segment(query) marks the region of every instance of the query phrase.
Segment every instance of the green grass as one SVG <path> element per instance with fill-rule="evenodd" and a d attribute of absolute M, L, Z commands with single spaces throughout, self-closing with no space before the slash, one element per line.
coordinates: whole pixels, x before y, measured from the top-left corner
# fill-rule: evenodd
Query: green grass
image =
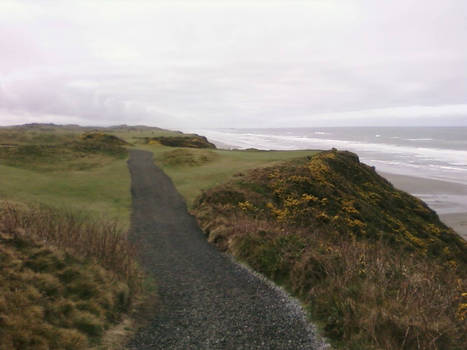
<path fill-rule="evenodd" d="M 115 129 L 111 128 L 105 131 L 122 139 L 129 143 L 134 144 L 138 144 L 143 142 L 145 138 L 160 137 L 176 136 L 180 136 L 180 133 L 175 131 L 161 129 L 155 128 L 134 128 L 130 127 L 126 129 Z"/>
<path fill-rule="evenodd" d="M 31 202 L 38 202 L 60 207 L 86 209 L 99 215 L 117 217 L 124 225 L 129 226 L 131 203 L 130 178 L 125 160 L 120 153 L 116 158 L 104 152 L 98 152 L 74 146 L 64 149 L 63 145 L 82 145 L 82 132 L 91 132 L 92 128 L 65 127 L 44 125 L 18 128 L 0 128 L 0 144 L 9 144 L 20 145 L 13 155 L 14 160 L 0 161 L 0 196 L 4 199 Z M 252 169 L 276 164 L 282 161 L 314 154 L 314 151 L 238 151 L 176 148 L 159 145 L 146 145 L 141 143 L 146 137 L 181 136 L 177 132 L 155 128 L 135 127 L 122 127 L 96 130 L 116 136 L 138 148 L 153 151 L 155 161 L 172 179 L 179 192 L 184 196 L 189 206 L 202 191 L 225 182 L 236 174 Z M 4 154 L 13 151 L 2 150 Z"/>
<path fill-rule="evenodd" d="M 95 215 L 116 218 L 125 226 L 129 227 L 131 204 L 130 179 L 125 156 L 119 153 L 113 154 L 114 148 L 103 150 L 87 147 L 82 135 L 93 131 L 93 128 L 83 128 L 74 126 L 34 125 L 18 127 L 0 128 L 0 144 L 16 145 L 15 149 L 0 149 L 0 155 L 4 155 L 0 162 L 0 198 L 14 201 L 44 203 L 48 205 L 89 211 Z M 116 136 L 138 148 L 153 151 L 155 161 L 172 179 L 179 192 L 184 196 L 190 208 L 193 201 L 202 191 L 223 183 L 235 175 L 252 169 L 276 164 L 283 161 L 314 154 L 314 151 L 237 151 L 166 147 L 161 145 L 146 145 L 141 143 L 146 137 L 181 136 L 176 132 L 162 129 L 145 127 L 97 128 L 98 133 L 104 132 Z M 100 140 L 91 140 L 89 145 L 93 146 Z"/>
<path fill-rule="evenodd" d="M 0 199 L 28 203 L 42 203 L 53 207 L 84 210 L 95 216 L 103 216 L 118 220 L 124 228 L 129 228 L 131 204 L 130 178 L 126 162 L 128 153 L 124 146 L 125 142 L 102 132 L 92 132 L 92 129 L 69 126 L 38 125 L 7 128 L 0 128 L 0 144 L 9 146 L 0 147 Z"/>
<path fill-rule="evenodd" d="M 152 127 L 137 126 L 103 127 L 84 127 L 69 125 L 37 124 L 33 125 L 28 125 L 7 127 L 0 127 L 0 144 L 56 144 L 74 140 L 82 133 L 95 131 L 108 133 L 116 136 L 130 143 L 140 143 L 142 138 L 151 137 L 176 136 L 180 136 L 179 132 Z"/>
<path fill-rule="evenodd" d="M 269 151 L 215 150 L 195 149 L 175 148 L 156 145 L 138 145 L 138 148 L 149 150 L 154 153 L 155 163 L 161 167 L 164 171 L 172 180 L 177 189 L 185 199 L 189 207 L 191 207 L 195 198 L 203 191 L 218 185 L 224 183 L 236 175 L 239 175 L 248 170 L 274 165 L 284 161 L 312 155 L 318 151 L 303 150 L 295 151 Z M 178 155 L 184 161 L 179 163 L 174 161 L 167 163 L 167 156 L 173 154 L 174 150 L 184 150 L 185 152 Z M 210 160 L 202 163 L 196 161 L 204 156 Z M 187 153 L 191 154 L 195 161 L 195 164 L 187 157 Z"/>
<path fill-rule="evenodd" d="M 88 211 L 100 215 L 116 218 L 124 226 L 128 227 L 130 218 L 131 201 L 130 186 L 130 180 L 125 159 L 117 159 L 103 166 L 81 171 L 54 171 L 43 172 L 9 166 L 0 165 L 0 196 L 5 199 L 14 201 L 44 203 L 57 207 L 66 207 Z"/>
<path fill-rule="evenodd" d="M 55 144 L 64 142 L 74 140 L 78 134 L 84 131 L 86 129 L 81 129 L 57 127 L 44 126 L 42 127 L 31 127 L 18 126 L 14 127 L 4 127 L 0 128 L 0 144 L 13 144 L 17 145 L 36 144 Z"/>
<path fill-rule="evenodd" d="M 120 145 L 110 144 L 103 142 L 97 142 L 90 140 L 81 140 L 72 142 L 54 145 L 46 144 L 39 144 L 21 145 L 14 147 L 0 148 L 0 160 L 3 164 L 15 167 L 41 171 L 63 171 L 84 170 L 101 166 L 119 158 L 124 158 L 128 155 L 126 149 Z"/>

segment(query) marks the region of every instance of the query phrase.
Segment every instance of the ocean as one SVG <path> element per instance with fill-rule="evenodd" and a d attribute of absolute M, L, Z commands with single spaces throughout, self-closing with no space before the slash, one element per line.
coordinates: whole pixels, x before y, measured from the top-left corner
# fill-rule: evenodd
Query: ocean
<path fill-rule="evenodd" d="M 219 129 L 189 130 L 205 136 L 220 148 L 235 148 L 242 149 L 253 148 L 269 150 L 316 149 L 324 150 L 334 148 L 341 150 L 348 150 L 358 154 L 362 162 L 376 167 L 377 172 L 404 175 L 453 183 L 460 185 L 467 186 L 467 127 L 322 127 L 317 128 L 245 129 Z M 467 194 L 463 193 L 428 193 L 415 193 L 411 192 L 423 199 L 434 209 L 441 213 L 467 212 Z"/>

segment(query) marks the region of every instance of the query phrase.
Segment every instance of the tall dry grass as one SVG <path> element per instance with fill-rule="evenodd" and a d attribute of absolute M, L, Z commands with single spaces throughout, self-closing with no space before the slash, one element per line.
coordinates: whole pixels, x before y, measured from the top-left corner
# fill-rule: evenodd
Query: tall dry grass
<path fill-rule="evenodd" d="M 121 343 L 131 330 L 127 329 L 118 331 L 118 338 L 113 332 L 128 315 L 132 315 L 142 307 L 146 295 L 143 291 L 143 275 L 136 261 L 136 249 L 114 221 L 96 220 L 82 213 L 42 206 L 27 206 L 0 202 L 0 349 L 24 350 L 35 349 L 67 349 L 114 348 Z M 104 347 L 103 340 L 112 346 Z"/>
<path fill-rule="evenodd" d="M 467 342 L 467 322 L 462 308 L 466 301 L 467 280 L 453 268 L 444 266 L 435 260 L 392 247 L 383 241 L 371 242 L 354 240 L 343 237 L 331 240 L 326 233 L 304 229 L 289 230 L 271 222 L 255 220 L 240 215 L 231 217 L 231 221 L 216 224 L 218 234 L 222 233 L 229 242 L 213 239 L 214 243 L 289 290 L 306 304 L 313 318 L 322 326 L 324 334 L 339 348 L 350 349 L 462 349 Z"/>
<path fill-rule="evenodd" d="M 0 205 L 0 223 L 2 231 L 19 235 L 28 235 L 80 257 L 94 259 L 102 266 L 108 270 L 114 272 L 116 276 L 128 285 L 132 293 L 140 293 L 142 282 L 142 275 L 137 263 L 137 249 L 127 238 L 127 233 L 122 231 L 115 221 L 102 219 L 97 220 L 83 213 L 78 213 L 68 209 L 61 209 L 40 205 L 26 207 L 5 202 Z"/>

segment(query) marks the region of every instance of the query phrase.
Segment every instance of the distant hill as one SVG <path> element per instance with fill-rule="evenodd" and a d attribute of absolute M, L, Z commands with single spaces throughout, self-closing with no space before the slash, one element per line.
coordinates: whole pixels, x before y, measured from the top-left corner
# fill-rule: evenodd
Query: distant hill
<path fill-rule="evenodd" d="M 44 123 L 25 123 L 27 124 L 8 126 L 0 126 L 0 129 L 19 130 L 23 131 L 27 130 L 44 131 L 74 131 L 83 132 L 95 130 L 96 131 L 105 131 L 107 132 L 118 131 L 171 131 L 163 128 L 149 126 L 139 125 L 128 125 L 124 124 L 112 126 L 82 126 L 75 124 L 66 124 Z M 181 133 L 176 131 L 174 132 Z"/>
<path fill-rule="evenodd" d="M 123 158 L 127 156 L 127 142 L 113 135 L 100 132 L 88 132 L 81 134 L 61 135 L 53 132 L 49 135 L 44 133 L 29 135 L 13 135 L 7 144 L 0 142 L 0 160 L 3 164 L 15 167 L 39 170 L 83 170 L 102 165 L 114 160 Z M 0 141 L 3 135 L 0 134 Z"/>
<path fill-rule="evenodd" d="M 145 142 L 144 140 L 149 137 L 170 137 L 189 136 L 177 131 L 168 130 L 156 127 L 137 125 L 139 126 L 119 125 L 106 127 L 96 126 L 81 126 L 72 124 L 66 125 L 61 125 L 50 123 L 31 123 L 22 125 L 0 127 L 0 147 L 8 147 L 14 145 L 24 145 L 28 144 L 39 145 L 61 144 L 78 140 L 81 134 L 98 133 L 110 134 L 121 139 L 130 144 Z"/>

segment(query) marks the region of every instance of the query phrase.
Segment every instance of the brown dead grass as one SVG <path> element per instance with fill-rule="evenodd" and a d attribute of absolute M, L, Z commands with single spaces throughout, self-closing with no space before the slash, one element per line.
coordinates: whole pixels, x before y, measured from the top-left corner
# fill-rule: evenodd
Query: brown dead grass
<path fill-rule="evenodd" d="M 125 281 L 132 290 L 136 290 L 140 284 L 140 275 L 136 261 L 136 250 L 134 245 L 130 244 L 126 236 L 114 221 L 97 220 L 66 209 L 61 210 L 47 206 L 21 207 L 4 203 L 1 209 L 1 219 L 4 232 L 13 232 L 18 237 L 22 232 L 80 257 L 94 259 L 105 268 L 113 272 Z"/>
<path fill-rule="evenodd" d="M 4 204 L 0 210 L 0 300 L 0 329 L 1 349 L 85 349 L 98 345 L 108 329 L 112 328 L 122 320 L 122 316 L 130 311 L 135 299 L 141 294 L 142 275 L 135 261 L 135 249 L 113 223 L 89 221 L 70 212 L 43 207 L 29 208 Z"/>

